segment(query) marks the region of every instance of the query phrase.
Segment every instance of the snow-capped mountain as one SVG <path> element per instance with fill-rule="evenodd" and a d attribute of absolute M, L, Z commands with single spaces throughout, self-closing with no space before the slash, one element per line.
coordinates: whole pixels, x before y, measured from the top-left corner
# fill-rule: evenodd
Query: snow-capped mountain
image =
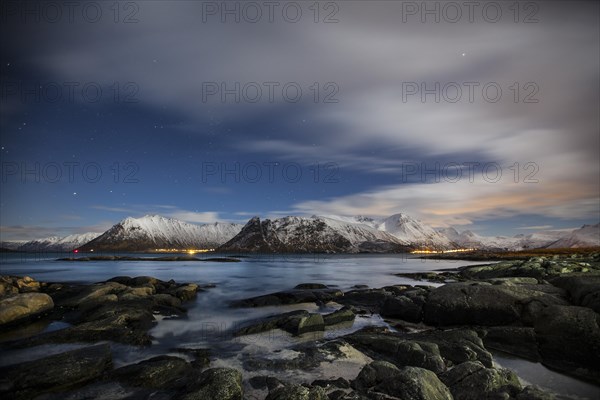
<path fill-rule="evenodd" d="M 360 224 L 377 230 L 381 232 L 385 232 L 395 237 L 402 243 L 408 246 L 431 249 L 450 249 L 458 247 L 453 241 L 430 226 L 401 212 L 382 219 L 378 219 L 362 216 L 345 217 L 341 216 L 326 216 L 329 218 L 353 224 Z"/>
<path fill-rule="evenodd" d="M 449 249 L 457 247 L 449 238 L 439 233 L 434 229 L 418 220 L 411 217 L 405 214 L 399 213 L 377 222 L 376 229 L 389 233 L 406 243 L 430 249 Z"/>
<path fill-rule="evenodd" d="M 290 216 L 282 218 L 261 220 L 257 217 L 252 218 L 234 238 L 220 247 L 218 251 L 233 252 L 245 252 L 282 253 L 291 252 L 310 253 L 314 252 L 337 253 L 380 252 L 406 251 L 407 247 L 394 236 L 363 224 L 316 216 L 310 217 L 299 217 Z"/>
<path fill-rule="evenodd" d="M 11 250 L 18 250 L 19 247 L 28 242 L 26 241 L 28 240 L 18 240 L 16 241 L 0 241 L 0 249 Z"/>
<path fill-rule="evenodd" d="M 600 224 L 596 224 L 594 225 L 585 225 L 581 228 L 576 230 L 554 242 L 547 247 L 551 248 L 570 248 L 593 247 L 600 246 Z"/>
<path fill-rule="evenodd" d="M 96 232 L 88 232 L 88 233 L 68 235 L 69 236 L 61 237 L 56 236 L 35 240 L 29 241 L 19 246 L 16 250 L 30 252 L 69 252 L 85 244 L 99 236 L 100 234 Z"/>
<path fill-rule="evenodd" d="M 100 236 L 81 247 L 81 251 L 151 251 L 157 249 L 200 249 L 215 248 L 231 239 L 240 231 L 243 225 L 230 223 L 217 223 L 201 225 L 197 225 L 170 218 L 154 215 L 147 215 L 140 218 L 128 217 L 112 227 Z"/>
<path fill-rule="evenodd" d="M 527 234 L 520 234 L 512 237 L 502 236 L 485 236 L 479 235 L 467 230 L 460 233 L 455 228 L 441 228 L 436 231 L 445 236 L 451 241 L 463 248 L 468 248 L 492 250 L 510 250 L 512 251 L 537 248 L 558 248 L 589 247 L 600 246 L 600 224 L 595 225 L 586 225 L 579 229 L 575 230 L 548 230 Z"/>

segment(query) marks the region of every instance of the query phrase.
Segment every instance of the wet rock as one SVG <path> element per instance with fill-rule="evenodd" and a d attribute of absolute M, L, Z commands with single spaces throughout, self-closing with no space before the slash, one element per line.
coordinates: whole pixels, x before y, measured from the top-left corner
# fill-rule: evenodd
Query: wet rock
<path fill-rule="evenodd" d="M 432 371 L 415 367 L 403 367 L 401 370 L 388 363 L 375 361 L 362 369 L 353 385 L 363 392 L 377 392 L 386 394 L 402 400 L 453 400 L 449 390 Z"/>
<path fill-rule="evenodd" d="M 365 390 L 379 384 L 388 379 L 393 379 L 401 370 L 395 365 L 389 362 L 383 361 L 374 361 L 363 367 L 356 378 L 352 383 L 352 387 L 358 390 Z"/>
<path fill-rule="evenodd" d="M 183 396 L 181 400 L 204 400 L 208 399 L 231 400 L 242 400 L 243 396 L 242 381 L 242 376 L 240 372 L 234 369 L 228 368 L 213 368 L 205 371 L 200 375 L 198 379 L 190 384 L 186 390 L 187 394 Z"/>
<path fill-rule="evenodd" d="M 40 293 L 22 293 L 20 294 L 15 294 L 0 300 L 0 326 L 4 325 L 17 323 L 21 321 L 49 311 L 54 308 L 54 303 L 51 297 L 46 294 Z"/>
<path fill-rule="evenodd" d="M 533 290 L 522 285 L 515 286 L 495 285 L 480 283 L 451 283 L 431 291 L 424 307 L 424 319 L 425 323 L 436 326 L 467 325 L 498 326 L 520 322 L 523 311 L 532 305 L 537 305 L 538 309 L 526 311 L 529 315 L 537 313 L 540 309 L 553 305 L 559 305 L 568 304 L 565 300 L 541 290 Z"/>
<path fill-rule="evenodd" d="M 202 369 L 206 367 L 210 364 L 210 357 L 211 353 L 210 349 L 206 348 L 177 348 L 173 350 L 185 354 L 191 355 L 195 359 L 190 363 L 194 368 L 198 368 Z"/>
<path fill-rule="evenodd" d="M 463 279 L 468 280 L 481 280 L 508 277 L 530 277 L 539 280 L 552 278 L 563 274 L 574 273 L 596 273 L 600 268 L 599 264 L 591 264 L 583 262 L 577 259 L 558 258 L 554 259 L 550 259 L 546 257 L 534 257 L 525 261 L 521 260 L 504 261 L 494 264 L 469 266 L 460 268 L 459 276 Z"/>
<path fill-rule="evenodd" d="M 174 290 L 173 294 L 182 301 L 188 301 L 194 299 L 197 295 L 198 290 L 199 292 L 199 287 L 197 284 L 190 283 L 180 286 Z"/>
<path fill-rule="evenodd" d="M 295 384 L 285 384 L 285 385 L 277 388 L 269 392 L 269 393 L 265 400 L 329 400 L 324 389 L 320 387 L 308 388 L 307 387 Z"/>
<path fill-rule="evenodd" d="M 429 369 L 437 373 L 445 370 L 446 366 L 442 358 L 437 344 L 425 341 L 412 340 L 411 338 L 392 334 L 361 332 L 360 331 L 346 337 L 349 342 L 361 350 L 375 358 L 379 358 L 383 357 L 398 366 L 414 366 Z"/>
<path fill-rule="evenodd" d="M 575 275 L 560 276 L 549 280 L 552 284 L 567 291 L 571 302 L 576 305 L 590 308 L 600 314 L 600 274 L 596 275 L 584 274 L 577 274 Z"/>
<path fill-rule="evenodd" d="M 571 306 L 554 306 L 546 308 L 536 321 L 535 326 L 536 339 L 538 343 L 542 361 L 547 366 L 579 376 L 600 382 L 600 374 L 598 366 L 600 362 L 600 315 L 588 308 Z"/>
<path fill-rule="evenodd" d="M 295 289 L 293 290 L 285 291 L 273 293 L 232 302 L 230 306 L 237 307 L 255 307 L 279 305 L 297 304 L 304 303 L 325 303 L 336 300 L 345 294 L 337 289 Z"/>
<path fill-rule="evenodd" d="M 515 327 L 509 326 L 507 327 L 491 327 L 480 330 L 483 342 L 486 348 L 494 349 L 533 361 L 540 361 L 541 358 L 537 349 L 537 345 L 536 336 L 534 328 L 528 327 Z"/>
<path fill-rule="evenodd" d="M 316 313 L 310 313 L 304 310 L 298 310 L 265 318 L 258 321 L 251 322 L 235 330 L 234 335 L 238 336 L 263 332 L 274 329 L 281 329 L 295 335 L 299 335 L 304 333 L 324 330 L 324 324 L 323 315 Z"/>
<path fill-rule="evenodd" d="M 94 346 L 87 347 L 12 366 L 0 368 L 0 393 L 4 398 L 31 399 L 36 395 L 50 391 L 63 390 L 79 386 L 85 383 L 98 378 L 111 367 L 112 357 L 109 344 L 102 344 Z"/>
<path fill-rule="evenodd" d="M 347 307 L 344 307 L 329 314 L 327 314 L 322 316 L 325 325 L 328 326 L 338 324 L 343 322 L 354 321 L 355 315 L 351 308 Z"/>
<path fill-rule="evenodd" d="M 383 289 L 363 289 L 346 292 L 342 298 L 336 300 L 338 303 L 360 307 L 364 307 L 372 312 L 379 312 L 381 308 L 386 301 L 393 294 Z"/>
<path fill-rule="evenodd" d="M 122 367 L 115 370 L 110 374 L 112 378 L 128 385 L 133 386 L 140 386 L 150 388 L 164 389 L 169 388 L 179 388 L 184 387 L 186 383 L 186 379 L 192 371 L 191 365 L 181 358 L 172 356 L 158 356 L 135 364 Z"/>
<path fill-rule="evenodd" d="M 243 362 L 244 369 L 252 371 L 263 370 L 277 371 L 300 370 L 307 371 L 318 367 L 322 362 L 346 358 L 348 350 L 359 352 L 354 349 L 344 340 L 337 339 L 321 343 L 311 342 L 292 347 L 290 350 L 296 353 L 295 357 L 286 357 L 282 358 L 266 357 L 258 355 L 249 355 Z"/>
<path fill-rule="evenodd" d="M 136 387 L 129 387 L 118 382 L 99 382 L 90 384 L 80 388 L 64 392 L 45 394 L 36 398 L 36 400 L 88 400 L 92 399 L 99 400 L 143 400 L 147 399 L 158 400 L 169 400 L 173 398 L 173 394 L 162 393 L 154 389 L 148 389 Z"/>
<path fill-rule="evenodd" d="M 35 281 L 34 279 L 28 276 L 24 276 L 24 277 L 13 280 L 13 284 L 17 287 L 19 292 L 22 293 L 32 292 L 36 292 L 40 290 L 41 286 L 40 282 Z"/>
<path fill-rule="evenodd" d="M 538 387 L 534 386 L 528 386 L 522 390 L 516 397 L 517 400 L 557 400 L 557 397 L 552 393 L 550 393 Z"/>
<path fill-rule="evenodd" d="M 277 378 L 269 376 L 256 376 L 249 379 L 250 385 L 255 389 L 263 389 L 267 388 L 268 390 L 272 390 L 282 385 L 282 382 L 277 379 Z"/>
<path fill-rule="evenodd" d="M 106 282 L 85 286 L 81 292 L 75 296 L 57 301 L 58 305 L 66 307 L 76 307 L 94 304 L 101 304 L 104 302 L 107 295 L 117 295 L 127 290 L 129 288 L 122 284 L 115 282 Z"/>
<path fill-rule="evenodd" d="M 536 285 L 538 284 L 538 279 L 530 277 L 503 277 L 499 278 L 495 278 L 484 280 L 494 285 L 519 285 L 523 284 Z"/>
<path fill-rule="evenodd" d="M 351 387 L 350 383 L 349 381 L 345 379 L 340 377 L 341 378 L 326 380 L 321 380 L 321 379 L 313 381 L 311 385 L 314 386 L 318 386 L 322 387 L 326 389 L 335 388 L 341 388 L 346 389 Z"/>
<path fill-rule="evenodd" d="M 301 283 L 303 284 L 298 284 L 298 285 L 293 288 L 295 289 L 326 289 L 329 287 L 328 286 L 323 284 L 317 283 Z"/>
<path fill-rule="evenodd" d="M 423 307 L 425 303 L 425 297 L 420 298 L 418 297 L 412 299 L 406 296 L 395 296 L 387 298 L 382 307 L 380 313 L 382 316 L 402 319 L 411 322 L 420 322 L 423 318 Z"/>
<path fill-rule="evenodd" d="M 501 369 L 487 368 L 479 362 L 465 362 L 440 375 L 440 379 L 449 387 L 455 400 L 471 400 L 513 398 L 522 388 L 517 377 L 512 371 L 505 369 Z"/>
<path fill-rule="evenodd" d="M 420 272 L 418 273 L 399 273 L 394 275 L 408 278 L 421 281 L 423 280 L 431 282 L 445 283 L 449 281 L 457 279 L 456 273 L 452 273 L 440 272 L 442 273 L 434 272 Z"/>
<path fill-rule="evenodd" d="M 487 367 L 492 367 L 492 354 L 486 350 L 481 339 L 475 331 L 466 329 L 455 329 L 453 330 L 437 330 L 427 331 L 411 334 L 405 334 L 404 336 L 413 340 L 434 343 L 438 346 L 441 355 L 448 366 L 455 365 L 468 361 L 478 361 Z"/>
<path fill-rule="evenodd" d="M 182 301 L 178 298 L 169 294 L 156 294 L 152 296 L 152 298 L 155 303 L 156 304 L 160 306 L 165 306 L 175 308 L 180 308 L 182 304 Z"/>

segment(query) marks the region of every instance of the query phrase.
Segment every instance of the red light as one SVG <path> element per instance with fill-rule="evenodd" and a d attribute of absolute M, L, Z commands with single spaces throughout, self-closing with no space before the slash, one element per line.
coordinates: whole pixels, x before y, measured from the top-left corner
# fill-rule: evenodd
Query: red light
<path fill-rule="evenodd" d="M 78 252 L 77 248 L 75 251 L 74 249 L 74 253 L 78 253 Z"/>

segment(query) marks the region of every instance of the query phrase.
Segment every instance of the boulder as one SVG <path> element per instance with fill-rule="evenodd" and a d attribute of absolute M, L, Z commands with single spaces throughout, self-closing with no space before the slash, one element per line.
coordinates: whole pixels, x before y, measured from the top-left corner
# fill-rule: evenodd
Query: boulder
<path fill-rule="evenodd" d="M 23 293 L 19 294 L 15 294 L 0 300 L 0 326 L 3 325 L 15 323 L 51 310 L 54 308 L 54 303 L 51 297 L 46 294 L 40 293 Z"/>
<path fill-rule="evenodd" d="M 379 359 L 384 358 L 398 366 L 413 366 L 431 370 L 436 373 L 444 371 L 446 367 L 437 344 L 418 339 L 412 340 L 411 336 L 401 336 L 392 334 L 363 332 L 359 332 L 346 337 L 348 341 L 359 349 L 372 356 Z"/>
<path fill-rule="evenodd" d="M 182 400 L 204 400 L 208 399 L 231 400 L 242 400 L 243 396 L 242 380 L 242 376 L 240 372 L 234 369 L 228 368 L 213 368 L 205 371 L 200 375 L 198 379 L 190 384 L 186 390 L 187 394 L 182 397 Z"/>
<path fill-rule="evenodd" d="M 564 306 L 554 306 L 546 308 L 536 321 L 535 328 L 536 337 L 543 364 L 555 369 L 600 382 L 600 374 L 598 366 L 600 362 L 600 315 L 587 307 Z"/>
<path fill-rule="evenodd" d="M 516 400 L 557 400 L 557 397 L 552 393 L 550 393 L 538 387 L 530 385 L 526 387 L 516 396 Z"/>
<path fill-rule="evenodd" d="M 102 304 L 105 300 L 106 295 L 117 295 L 127 290 L 129 288 L 121 283 L 107 281 L 109 282 L 106 282 L 95 284 L 84 287 L 82 291 L 76 295 L 72 297 L 64 299 L 57 303 L 61 306 L 72 307 L 89 306 L 92 304 Z"/>
<path fill-rule="evenodd" d="M 30 399 L 39 394 L 51 391 L 63 390 L 75 387 L 98 378 L 112 366 L 112 356 L 109 344 L 100 344 L 54 355 L 40 359 L 23 363 L 17 365 L 0 368 L 0 393 L 5 398 Z"/>
<path fill-rule="evenodd" d="M 538 362 L 541 358 L 538 351 L 536 336 L 534 328 L 526 327 L 507 326 L 505 327 L 493 327 L 481 329 L 480 331 L 483 342 L 486 348 L 494 349 L 530 360 Z"/>
<path fill-rule="evenodd" d="M 325 325 L 328 326 L 338 324 L 344 322 L 354 321 L 355 315 L 353 311 L 348 307 L 344 307 L 329 314 L 327 314 L 322 316 Z"/>
<path fill-rule="evenodd" d="M 296 384 L 286 384 L 269 392 L 269 393 L 265 400 L 329 400 L 325 390 L 321 387 L 312 387 L 310 388 Z"/>
<path fill-rule="evenodd" d="M 339 289 L 295 289 L 292 290 L 277 292 L 245 299 L 232 302 L 230 306 L 237 307 L 257 307 L 279 305 L 284 305 L 306 303 L 325 303 L 336 300 L 344 295 Z"/>
<path fill-rule="evenodd" d="M 257 321 L 252 321 L 239 328 L 234 331 L 234 335 L 238 336 L 263 332 L 274 329 L 281 329 L 295 335 L 299 335 L 304 333 L 324 330 L 324 324 L 323 315 L 316 313 L 310 313 L 304 310 L 298 310 L 261 319 Z"/>
<path fill-rule="evenodd" d="M 382 316 L 396 318 L 411 322 L 421 322 L 423 317 L 423 307 L 425 302 L 425 298 L 419 299 L 412 299 L 406 296 L 390 296 L 385 301 L 381 309 L 380 313 Z"/>
<path fill-rule="evenodd" d="M 158 356 L 132 365 L 128 365 L 114 370 L 111 374 L 112 378 L 130 386 L 139 386 L 159 389 L 185 387 L 186 379 L 192 370 L 192 368 L 189 363 L 181 358 L 172 356 Z"/>
<path fill-rule="evenodd" d="M 424 307 L 424 319 L 425 323 L 436 326 L 467 325 L 496 326 L 507 325 L 521 322 L 522 313 L 527 317 L 524 322 L 531 322 L 532 316 L 542 309 L 551 305 L 563 305 L 568 304 L 565 300 L 553 294 L 548 293 L 545 287 L 551 285 L 534 285 L 536 290 L 526 285 L 507 286 L 503 285 L 492 285 L 488 283 L 451 283 L 432 290 Z"/>
<path fill-rule="evenodd" d="M 328 286 L 323 284 L 317 283 L 301 283 L 303 284 L 298 284 L 298 285 L 293 288 L 295 289 L 328 289 Z"/>
<path fill-rule="evenodd" d="M 401 400 L 454 400 L 449 390 L 432 371 L 415 367 L 404 367 L 397 372 L 394 376 L 384 380 L 373 388 L 374 392 L 379 392 L 387 394 Z"/>
<path fill-rule="evenodd" d="M 574 274 L 572 275 L 560 276 L 550 280 L 550 283 L 558 287 L 563 289 L 567 292 L 572 303 L 576 305 L 590 308 L 600 314 L 600 274 L 593 275 L 587 274 Z"/>
<path fill-rule="evenodd" d="M 491 399 L 512 398 L 523 389 L 517 377 L 511 370 L 503 369 L 487 368 L 479 362 L 473 362 L 469 361 L 458 365 L 446 372 L 440 375 L 440 379 L 449 387 L 455 400 L 476 400 Z"/>
<path fill-rule="evenodd" d="M 493 363 L 491 353 L 485 349 L 484 345 L 481 339 L 475 331 L 467 329 L 455 329 L 451 330 L 438 330 L 426 331 L 413 334 L 407 334 L 403 336 L 416 341 L 434 343 L 438 346 L 439 351 L 447 366 L 457 365 L 466 361 L 478 361 L 487 367 L 492 367 Z"/>
<path fill-rule="evenodd" d="M 379 384 L 388 379 L 392 379 L 399 374 L 400 370 L 397 366 L 389 362 L 383 361 L 374 361 L 363 367 L 356 378 L 352 383 L 352 387 L 358 390 L 365 390 Z"/>

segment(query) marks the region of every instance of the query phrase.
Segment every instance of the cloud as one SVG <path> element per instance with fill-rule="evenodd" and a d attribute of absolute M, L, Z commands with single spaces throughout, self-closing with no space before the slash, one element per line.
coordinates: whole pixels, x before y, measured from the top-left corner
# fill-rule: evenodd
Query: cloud
<path fill-rule="evenodd" d="M 508 217 L 523 214 L 531 214 L 564 219 L 598 217 L 598 209 L 596 195 L 594 188 L 579 185 L 570 181 L 556 182 L 554 186 L 520 183 L 506 184 L 490 183 L 479 177 L 472 182 L 466 179 L 457 182 L 423 183 L 415 183 L 395 186 L 391 185 L 364 192 L 322 200 L 301 202 L 293 206 L 295 212 L 307 214 L 324 214 L 386 216 L 400 212 L 405 212 L 435 226 L 466 225 L 478 220 Z"/>
<path fill-rule="evenodd" d="M 76 234 L 92 232 L 102 233 L 112 226 L 112 223 L 106 221 L 90 226 L 51 226 L 29 225 L 22 225 L 0 226 L 0 241 L 9 241 L 16 240 L 20 241 L 24 240 L 28 241 L 30 240 L 41 239 L 53 236 L 57 236 L 61 237 Z"/>
<path fill-rule="evenodd" d="M 208 211 L 210 212 L 197 212 L 177 209 L 164 214 L 166 216 L 188 222 L 195 223 L 212 223 L 221 221 L 217 212 Z"/>
<path fill-rule="evenodd" d="M 517 227 L 514 229 L 521 230 L 543 230 L 550 229 L 554 226 L 550 225 L 538 225 L 534 226 L 518 227 Z"/>
<path fill-rule="evenodd" d="M 403 210 L 435 224 L 471 224 L 482 218 L 513 216 L 529 212 L 555 218 L 597 218 L 600 193 L 598 154 L 599 55 L 597 5 L 591 2 L 572 7 L 565 2 L 543 2 L 540 23 L 516 24 L 509 18 L 495 22 L 422 24 L 417 19 L 402 24 L 402 2 L 341 2 L 340 24 L 315 24 L 310 17 L 297 24 L 275 23 L 201 24 L 202 2 L 179 2 L 176 8 L 166 2 L 143 2 L 140 24 L 81 24 L 45 26 L 26 34 L 30 41 L 27 47 L 31 64 L 65 81 L 95 82 L 136 81 L 142 106 L 179 116 L 182 134 L 203 136 L 216 121 L 236 121 L 244 128 L 260 116 L 276 122 L 275 132 L 260 134 L 243 129 L 224 138 L 222 146 L 240 156 L 258 153 L 308 163 L 315 160 L 336 162 L 350 178 L 355 171 L 387 179 L 401 173 L 404 163 L 467 162 L 497 162 L 506 174 L 513 173 L 509 168 L 519 162 L 519 184 L 504 180 L 496 185 L 485 182 L 382 184 L 360 177 L 362 187 L 349 195 L 316 199 L 290 205 L 291 212 L 386 215 Z M 257 104 L 222 102 L 217 95 L 209 104 L 203 102 L 201 90 L 204 82 L 299 82 L 307 94 L 301 104 Z M 463 100 L 456 103 L 402 96 L 403 83 L 458 83 L 463 89 Z M 189 211 L 173 206 L 123 207 L 97 206 L 99 210 L 124 213 L 154 212 L 193 222 L 208 222 L 218 219 L 218 213 Z M 312 101 L 309 88 L 314 83 L 336 82 L 340 103 L 330 104 Z M 502 100 L 495 104 L 484 99 L 481 88 L 492 81 L 503 89 Z M 521 180 L 530 172 L 523 167 L 529 162 L 536 163 L 538 184 L 525 185 Z M 479 83 L 474 102 L 464 101 L 466 81 Z M 535 83 L 537 103 L 523 103 L 527 83 Z M 16 37 L 24 27 L 11 27 Z M 296 123 L 300 118 L 309 122 L 301 127 Z M 520 91 L 515 102 L 514 83 Z M 206 188 L 216 194 L 221 188 Z M 220 41 L 203 39 L 218 36 Z"/>

